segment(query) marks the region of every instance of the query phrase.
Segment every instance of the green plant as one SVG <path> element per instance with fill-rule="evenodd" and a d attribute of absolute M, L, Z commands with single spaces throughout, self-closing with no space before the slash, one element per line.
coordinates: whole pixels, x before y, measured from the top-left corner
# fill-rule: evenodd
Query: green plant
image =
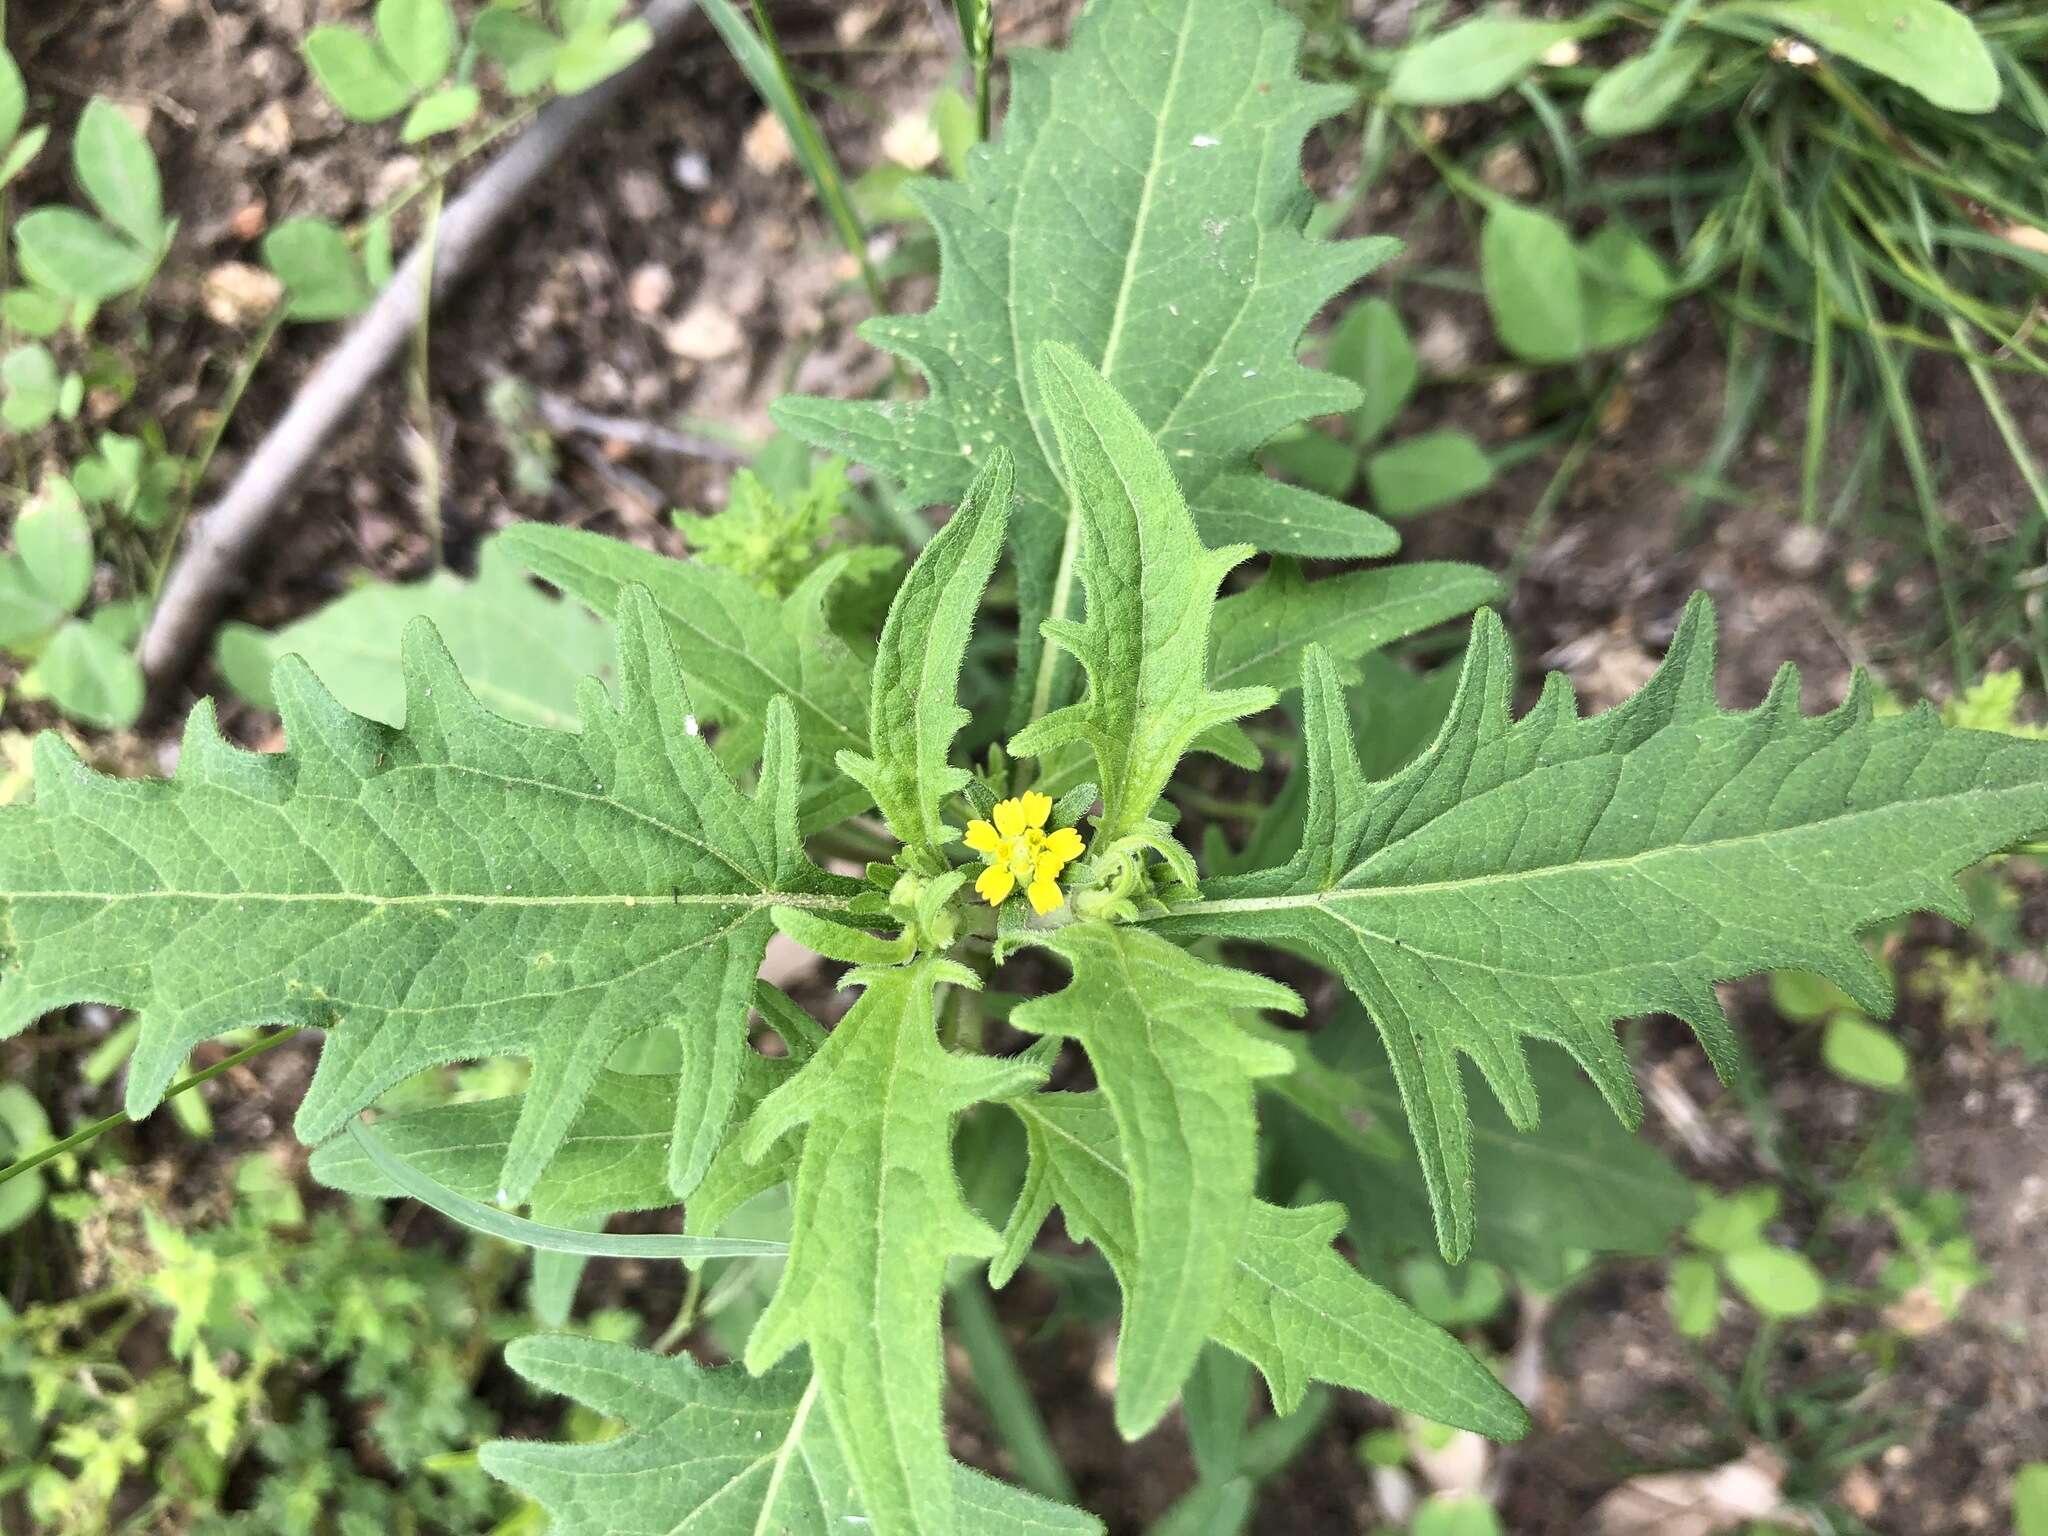
<path fill-rule="evenodd" d="M 1693 0 L 1653 0 L 1638 6 L 1578 5 L 1556 20 L 1482 13 L 1388 51 L 1373 49 L 1333 5 L 1310 5 L 1324 67 L 1357 86 L 1370 107 L 1369 127 L 1425 158 L 1480 220 L 1480 277 L 1505 350 L 1532 363 L 1567 363 L 1647 334 L 1673 299 L 1698 294 L 1723 326 L 1729 363 L 1722 432 L 1691 482 L 1693 511 L 1732 495 L 1723 470 L 1748 436 L 1773 430 L 1762 413 L 1771 366 L 1787 341 L 1807 360 L 1800 508 L 1806 522 L 1838 522 L 1871 504 L 1888 449 L 1903 461 L 1921 533 L 1937 573 L 1957 676 L 2006 638 L 2041 638 L 2012 595 L 2013 582 L 2039 558 L 2041 523 L 2004 542 L 1992 563 L 1963 563 L 1940 506 L 1940 444 L 1919 415 L 1912 383 L 1922 359 L 1947 358 L 1963 368 L 2042 518 L 2048 518 L 2048 485 L 2007 395 L 2048 368 L 2026 318 L 2045 262 L 2035 160 L 2048 123 L 2048 22 L 2029 4 L 1995 3 L 1960 10 L 1939 0 L 1844 6 L 1797 0 L 1702 5 Z M 1648 167 L 1625 140 L 1655 130 L 1657 158 Z M 1499 109 L 1447 119 L 1446 112 L 1503 96 Z"/>
<path fill-rule="evenodd" d="M 1672 1264 L 1669 1300 L 1678 1331 L 1690 1338 L 1705 1338 L 1717 1328 L 1723 1278 L 1762 1316 L 1775 1322 L 1808 1316 L 1819 1310 L 1825 1298 L 1825 1282 L 1819 1270 L 1799 1251 L 1770 1241 L 1763 1231 L 1777 1215 L 1781 1196 L 1777 1188 L 1763 1184 L 1724 1197 L 1702 1193 L 1699 1210 L 1685 1232 L 1696 1252 L 1679 1258 Z"/>
<path fill-rule="evenodd" d="M 140 630 L 141 610 L 134 601 L 101 602 L 87 618 L 76 616 L 90 597 L 94 567 L 93 531 L 82 498 L 70 480 L 52 473 L 14 522 L 14 552 L 0 554 L 0 650 L 32 663 L 19 684 L 24 697 L 46 697 L 68 716 L 108 730 L 132 725 L 143 704 L 143 679 L 129 649 Z"/>
<path fill-rule="evenodd" d="M 614 1342 L 538 1338 L 511 1353 L 520 1372 L 626 1424 L 597 1448 L 493 1442 L 480 1458 L 576 1531 L 870 1527 L 885 1534 L 1096 1530 L 1091 1518 L 958 1467 L 942 1427 L 942 1303 L 950 1279 L 1016 1274 L 1052 1210 L 1108 1264 L 1121 1299 L 1115 1422 L 1136 1439 L 1169 1413 L 1211 1340 L 1258 1369 L 1283 1420 L 1325 1382 L 1441 1423 L 1512 1439 L 1527 1416 L 1483 1363 L 1332 1246 L 1352 1212 L 1260 1177 L 1260 1087 L 1349 1124 L 1337 1074 L 1267 1016 L 1306 1010 L 1296 990 L 1246 965 L 1248 945 L 1291 952 L 1334 973 L 1370 1018 L 1416 1162 L 1402 1160 L 1429 1238 L 1450 1262 L 1478 1250 L 1479 1166 L 1503 1138 L 1475 1130 L 1463 1080 L 1469 1062 L 1517 1136 L 1537 1129 L 1540 1090 L 1525 1040 L 1560 1047 L 1628 1124 L 1641 1112 L 1614 1021 L 1657 1009 L 1683 1017 L 1724 1071 L 1736 1053 L 1713 983 L 1761 969 L 1812 968 L 1880 1012 L 1889 992 L 1856 935 L 1909 909 L 1962 913 L 1955 873 L 2048 827 L 2048 747 L 1875 710 L 1867 682 L 1828 715 L 1803 715 L 1790 671 L 1754 711 L 1718 706 L 1710 606 L 1693 602 L 1656 677 L 1621 707 L 1584 719 L 1561 677 L 1516 721 L 1517 667 L 1500 619 L 1481 610 L 1436 731 L 1404 764 L 1354 737 L 1352 687 L 1390 643 L 1486 601 L 1494 582 L 1465 566 L 1415 565 L 1307 580 L 1291 562 L 1218 599 L 1252 554 L 1383 554 L 1395 535 L 1371 515 L 1264 479 L 1251 455 L 1304 416 L 1359 407 L 1356 389 L 1293 360 L 1305 320 L 1384 249 L 1311 240 L 1294 167 L 1303 133 L 1340 98 L 1293 77 L 1297 30 L 1261 0 L 1106 1 L 1058 58 L 1022 59 L 1008 130 L 959 185 L 918 189 L 948 262 L 933 312 L 875 329 L 930 376 L 922 402 L 783 402 L 785 423 L 908 480 L 911 500 L 956 504 L 904 577 L 876 635 L 842 635 L 830 612 L 849 554 L 830 553 L 778 601 L 734 571 L 559 528 L 517 527 L 495 546 L 610 619 L 617 670 L 578 689 L 576 733 L 509 720 L 481 701 L 430 621 L 407 629 L 402 725 L 353 715 L 293 656 L 271 673 L 290 751 L 257 757 L 227 745 L 208 702 L 191 714 L 175 779 L 135 785 L 95 777 L 53 736 L 38 742 L 34 801 L 0 810 L 0 1034 L 88 997 L 139 1011 L 126 1107 L 148 1114 L 196 1043 L 251 1022 L 319 1026 L 326 1038 L 295 1128 L 311 1144 L 350 1134 L 452 1210 L 527 1205 L 551 1241 L 621 1211 L 683 1205 L 683 1255 L 760 1200 L 787 1218 L 780 1272 L 727 1367 L 637 1353 Z M 1183 762 L 1201 752 L 1258 772 L 1281 697 L 1300 712 L 1294 809 L 1240 852 L 1193 836 Z M 480 1056 L 530 1064 L 520 1092 L 356 1123 L 408 1075 Z M 757 976 L 777 931 L 836 967 L 858 998 L 830 1032 Z M 1615 1226 L 1663 1221 L 1656 1170 L 1622 1186 Z M 1726 1248 L 1730 1278 L 1765 1292 L 1760 1242 Z M 1009 714 L 959 702 L 991 674 Z M 659 1075 L 624 1071 L 619 1055 L 659 1047 Z M 1083 112 L 1104 154 L 1076 157 Z M 1085 1061 L 1093 1087 L 1047 1087 Z"/>

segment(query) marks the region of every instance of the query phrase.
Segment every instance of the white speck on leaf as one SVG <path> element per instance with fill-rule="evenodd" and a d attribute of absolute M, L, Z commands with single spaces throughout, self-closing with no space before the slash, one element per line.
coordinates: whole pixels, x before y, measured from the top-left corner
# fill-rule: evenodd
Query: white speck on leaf
<path fill-rule="evenodd" d="M 1212 135 L 1204 134 L 1197 134 L 1190 139 L 1190 146 L 1196 148 L 1206 148 L 1217 147 L 1221 141 Z"/>

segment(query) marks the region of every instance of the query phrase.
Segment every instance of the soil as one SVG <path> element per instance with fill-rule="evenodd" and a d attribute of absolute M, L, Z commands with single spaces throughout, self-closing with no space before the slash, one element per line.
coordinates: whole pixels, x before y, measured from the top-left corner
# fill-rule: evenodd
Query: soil
<path fill-rule="evenodd" d="M 656 456 L 619 441 L 567 439 L 553 489 L 523 490 L 485 396 L 506 375 L 595 412 L 659 423 L 708 422 L 756 442 L 768 433 L 767 402 L 790 388 L 845 395 L 872 387 L 888 365 L 852 333 L 868 304 L 819 211 L 709 27 L 700 26 L 662 71 L 651 97 L 556 173 L 497 255 L 432 324 L 427 438 L 403 376 L 379 384 L 300 490 L 290 520 L 255 558 L 233 616 L 270 627 L 309 611 L 361 576 L 416 578 L 442 557 L 464 569 L 484 533 L 521 518 L 572 522 L 673 551 L 667 509 L 717 507 L 731 468 L 719 458 Z M 1535 454 L 1481 496 L 1405 528 L 1408 555 L 1525 563 L 1507 610 L 1532 682 L 1546 666 L 1569 672 L 1587 709 L 1609 705 L 1643 681 L 1695 587 L 1718 600 L 1727 702 L 1754 703 L 1784 659 L 1800 663 L 1810 705 L 1838 701 L 1857 662 L 1911 696 L 1948 686 L 1917 524 L 1883 508 L 1840 528 L 1799 528 L 1797 440 L 1805 382 L 1791 367 L 1773 381 L 1765 426 L 1724 470 L 1740 497 L 1696 510 L 1677 478 L 1707 460 L 1720 423 L 1724 346 L 1708 314 L 1679 317 L 1632 360 L 1595 441 L 1548 524 L 1527 532 L 1558 453 Z M 144 106 L 182 231 L 133 344 L 141 391 L 119 420 L 158 422 L 173 445 L 195 442 L 260 322 L 208 304 L 208 275 L 254 260 L 262 231 L 295 214 L 356 218 L 418 172 L 389 131 L 346 124 L 311 86 L 294 44 L 313 23 L 362 14 L 360 0 L 129 0 L 91 7 L 13 6 L 9 40 L 35 91 L 35 114 L 67 125 L 95 90 Z M 1868 1411 L 1900 1435 L 1838 1490 L 1874 1531 L 1909 1536 L 2003 1530 L 2015 1466 L 2048 1457 L 2048 1076 L 1943 1028 L 1911 998 L 1900 1018 L 1917 1055 L 1919 1179 L 1968 1196 L 1970 1229 L 1990 1273 L 1954 1323 L 1906 1344 L 1888 1373 L 1839 1318 L 1790 1332 L 1774 1355 L 1770 1380 L 1789 1389 L 1846 1372 L 1870 1375 Z M 1536 1434 L 1492 1463 L 1508 1530 L 1526 1536 L 1583 1532 L 1601 1495 L 1640 1471 L 1740 1457 L 1750 1440 L 1704 1399 L 1698 1359 L 1669 1325 L 1657 1265 L 1603 1265 L 1549 1319 Z M 1028 1276 L 1000 1299 L 1022 1361 L 1085 1500 L 1121 1534 L 1140 1530 L 1190 1484 L 1193 1464 L 1177 1421 L 1135 1448 L 1117 1442 L 1108 1408 L 1108 1332 L 1053 1318 L 1054 1293 Z M 853 174 L 879 161 L 888 122 L 957 77 L 948 6 L 878 1 L 776 8 L 829 137 Z M 1411 175 L 1378 190 L 1365 219 L 1410 239 L 1408 254 L 1366 290 L 1396 293 L 1430 356 L 1458 370 L 1497 361 L 1476 299 L 1409 280 L 1420 270 L 1469 262 L 1469 232 Z M 1647 1133 L 1721 1188 L 1776 1175 L 1778 1151 L 1757 1144 L 1755 1105 L 1715 1082 L 1683 1030 L 1652 1024 L 1635 1036 L 1644 1073 L 1666 1073 L 1706 1130 L 1684 1134 L 1653 1111 Z M 1340 1536 L 1385 1517 L 1352 1445 L 1385 1417 L 1373 1404 L 1348 1399 L 1303 1456 L 1265 1490 L 1253 1528 L 1265 1536 Z M 2023 496 L 1965 383 L 1930 366 L 1918 391 L 1945 472 L 1946 510 L 1968 552 L 2011 538 Z M 1824 1074 L 1752 984 L 1729 994 L 1770 1088 L 1767 1117 L 1826 1157 L 1858 1142 L 1885 1104 Z M 219 1125 L 218 1156 L 179 1173 L 193 1185 L 251 1146 L 284 1142 L 311 1055 L 295 1045 L 206 1089 Z M 1427 388 L 1394 431 L 1461 424 L 1495 446 L 1558 415 L 1541 382 L 1511 374 L 1490 388 Z M 306 379 L 336 329 L 285 330 L 227 431 L 209 483 L 221 486 Z M 1058 40 L 1073 7 L 1054 0 L 999 7 L 1004 44 Z M 1001 1472 L 1006 1462 L 970 1391 L 957 1379 L 952 1407 L 960 1455 Z M 90 744 L 108 764 L 169 764 L 177 737 L 169 730 Z M 1881 1222 L 1828 1234 L 1849 1265 L 1869 1267 L 1887 1250 Z M 1340 184 L 1357 158 L 1332 138 L 1313 141 L 1310 168 L 1322 191 Z M 24 204 L 63 191 L 63 167 L 48 155 L 13 194 Z M 52 1074 L 33 1036 L 3 1048 L 7 1076 Z M 2034 442 L 2048 442 L 2048 397 L 2014 399 Z M 73 1083 L 61 1113 L 106 1113 L 109 1093 Z M 1733 1376 L 1747 1342 L 1737 1328 L 1716 1341 L 1709 1362 Z M 15 699 L 0 721 L 12 729 L 52 723 Z M 171 1159 L 182 1145 L 144 1128 L 140 1147 Z M 270 722 L 238 712 L 245 739 L 268 740 Z M 1951 941 L 1930 919 L 1913 942 Z M 896 299 L 914 307 L 923 279 L 908 280 Z"/>

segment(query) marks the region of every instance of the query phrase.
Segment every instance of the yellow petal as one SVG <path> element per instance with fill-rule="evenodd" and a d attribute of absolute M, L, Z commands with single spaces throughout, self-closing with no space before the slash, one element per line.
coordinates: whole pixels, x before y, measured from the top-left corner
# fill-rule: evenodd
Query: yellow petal
<path fill-rule="evenodd" d="M 1055 881 L 1041 876 L 1028 886 L 1026 894 L 1034 911 L 1041 915 L 1052 912 L 1062 904 L 1063 894 Z"/>
<path fill-rule="evenodd" d="M 968 821 L 965 834 L 965 844 L 973 851 L 986 855 L 995 853 L 999 847 L 1000 839 L 996 829 L 990 822 L 978 818 Z"/>
<path fill-rule="evenodd" d="M 1043 853 L 1059 859 L 1063 864 L 1079 857 L 1085 849 L 1084 840 L 1076 829 L 1070 827 L 1056 830 L 1048 835 L 1043 846 Z"/>
<path fill-rule="evenodd" d="M 1036 861 L 1034 868 L 1034 875 L 1037 880 L 1046 881 L 1056 881 L 1067 861 L 1052 855 L 1041 855 Z"/>
<path fill-rule="evenodd" d="M 1027 791 L 1021 798 L 1020 802 L 1026 826 L 1033 828 L 1043 828 L 1053 808 L 1054 802 L 1049 795 L 1035 791 Z"/>
<path fill-rule="evenodd" d="M 975 882 L 975 890 L 990 906 L 997 906 L 1010 895 L 1016 884 L 1015 877 L 1006 864 L 997 864 L 985 869 Z"/>
<path fill-rule="evenodd" d="M 1023 807 L 1019 800 L 1011 799 L 999 802 L 994 808 L 992 814 L 996 827 L 1004 837 L 1017 837 L 1026 830 L 1026 820 Z"/>

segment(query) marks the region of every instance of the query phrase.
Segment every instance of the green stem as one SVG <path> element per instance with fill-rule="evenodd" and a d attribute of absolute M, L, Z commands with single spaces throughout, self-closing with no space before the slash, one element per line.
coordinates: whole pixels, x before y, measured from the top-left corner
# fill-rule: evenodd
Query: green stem
<path fill-rule="evenodd" d="M 1019 1480 L 1033 1491 L 1062 1503 L 1075 1503 L 1076 1490 L 1054 1447 L 1002 1329 L 984 1280 L 977 1271 L 952 1288 L 950 1295 L 953 1329 L 968 1357 L 976 1390 L 992 1418 L 997 1433 L 1010 1450 Z"/>
<path fill-rule="evenodd" d="M 107 1131 L 131 1119 L 126 1113 L 116 1113 L 91 1124 L 67 1137 L 0 1170 L 0 1186 L 54 1159 L 89 1143 Z M 262 1039 L 206 1069 L 193 1073 L 170 1087 L 162 1097 L 166 1101 L 219 1076 L 253 1058 L 275 1048 L 300 1033 L 307 1026 L 299 1025 Z"/>

